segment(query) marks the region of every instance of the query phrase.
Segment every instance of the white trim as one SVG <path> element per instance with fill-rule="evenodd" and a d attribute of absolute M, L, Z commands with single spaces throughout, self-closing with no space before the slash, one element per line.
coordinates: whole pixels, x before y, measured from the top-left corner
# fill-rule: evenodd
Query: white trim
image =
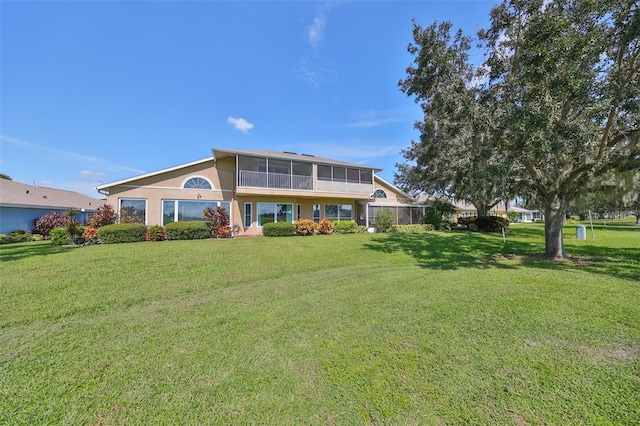
<path fill-rule="evenodd" d="M 184 164 L 144 174 L 104 184 L 94 187 L 97 190 L 101 190 L 115 186 L 120 185 L 137 180 L 150 177 L 169 172 L 192 166 L 200 164 L 211 161 L 214 161 L 214 157 L 209 157 L 207 158 Z"/>

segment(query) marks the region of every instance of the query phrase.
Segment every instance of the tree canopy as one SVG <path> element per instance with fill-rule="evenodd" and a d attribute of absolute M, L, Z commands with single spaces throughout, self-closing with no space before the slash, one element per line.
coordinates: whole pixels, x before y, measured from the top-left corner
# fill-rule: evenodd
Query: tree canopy
<path fill-rule="evenodd" d="M 414 22 L 412 43 L 407 50 L 416 58 L 407 69 L 407 77 L 399 83 L 400 89 L 420 103 L 425 119 L 415 124 L 421 137 L 403 152 L 407 162 L 398 166 L 396 181 L 406 187 L 433 193 L 441 192 L 479 204 L 488 205 L 516 194 L 536 199 L 545 211 L 545 255 L 551 258 L 565 257 L 561 228 L 569 204 L 580 194 L 599 184 L 599 179 L 617 170 L 640 170 L 640 6 L 632 0 L 510 0 L 492 9 L 490 28 L 479 31 L 476 41 L 485 54 L 485 61 L 477 66 L 468 61 L 472 40 L 460 31 L 452 33 L 450 23 L 435 23 L 424 29 Z"/>

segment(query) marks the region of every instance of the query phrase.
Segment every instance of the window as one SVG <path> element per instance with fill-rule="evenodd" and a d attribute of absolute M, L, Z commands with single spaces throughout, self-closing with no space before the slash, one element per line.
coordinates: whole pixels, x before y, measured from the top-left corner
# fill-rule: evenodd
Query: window
<path fill-rule="evenodd" d="M 123 216 L 130 218 L 136 218 L 142 221 L 142 223 L 146 223 L 146 199 L 120 199 L 120 210 L 121 222 Z"/>
<path fill-rule="evenodd" d="M 322 165 L 318 165 L 317 168 L 318 180 L 327 181 L 331 181 L 332 179 L 332 167 L 330 166 Z"/>
<path fill-rule="evenodd" d="M 293 204 L 266 203 L 257 203 L 258 215 L 258 225 L 262 226 L 267 223 L 276 222 L 293 222 Z"/>
<path fill-rule="evenodd" d="M 301 205 L 299 204 L 297 204 L 297 209 L 296 220 L 300 220 L 301 218 Z"/>
<path fill-rule="evenodd" d="M 348 168 L 347 171 L 347 181 L 350 183 L 359 183 L 360 181 L 360 171 L 361 170 L 357 169 Z"/>
<path fill-rule="evenodd" d="M 352 220 L 352 205 L 348 204 L 341 205 L 331 204 L 325 204 L 325 218 L 331 221 L 348 220 Z"/>
<path fill-rule="evenodd" d="M 186 181 L 183 185 L 183 189 L 213 189 L 212 185 L 206 178 L 200 177 L 192 177 Z"/>
<path fill-rule="evenodd" d="M 163 210 L 162 214 L 163 218 L 163 226 L 171 222 L 190 221 L 204 221 L 203 212 L 207 207 L 212 208 L 223 207 L 230 215 L 231 211 L 229 202 L 225 201 L 204 201 L 182 200 L 163 200 Z"/>
<path fill-rule="evenodd" d="M 244 206 L 244 226 L 247 228 L 251 227 L 252 223 L 252 204 L 250 203 L 245 203 Z"/>
<path fill-rule="evenodd" d="M 387 195 L 385 191 L 381 189 L 377 189 L 373 194 L 373 198 L 387 198 Z"/>
<path fill-rule="evenodd" d="M 372 171 L 364 169 L 350 168 L 318 164 L 317 167 L 317 174 L 318 180 L 323 181 L 346 182 L 360 184 L 372 184 Z"/>
<path fill-rule="evenodd" d="M 314 204 L 313 207 L 313 221 L 317 223 L 318 222 L 320 221 L 320 204 Z"/>

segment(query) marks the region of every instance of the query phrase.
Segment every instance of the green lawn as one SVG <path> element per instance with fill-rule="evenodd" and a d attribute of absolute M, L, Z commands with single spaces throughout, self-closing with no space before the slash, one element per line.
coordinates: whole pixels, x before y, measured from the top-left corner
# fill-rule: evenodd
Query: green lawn
<path fill-rule="evenodd" d="M 550 263 L 541 258 L 544 242 L 542 225 L 512 225 L 504 244 L 501 236 L 475 233 L 369 234 L 279 238 L 256 238 L 105 245 L 69 249 L 42 242 L 0 246 L 0 424 L 345 424 L 640 424 L 640 227 L 628 222 L 596 224 L 594 241 L 589 228 L 586 241 L 575 239 L 575 226 L 566 226 L 565 242 L 572 261 Z"/>

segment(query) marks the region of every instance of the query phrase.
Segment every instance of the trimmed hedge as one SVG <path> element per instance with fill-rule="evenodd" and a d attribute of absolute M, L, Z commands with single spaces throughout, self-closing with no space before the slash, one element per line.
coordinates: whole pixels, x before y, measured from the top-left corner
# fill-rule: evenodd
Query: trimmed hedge
<path fill-rule="evenodd" d="M 334 228 L 334 232 L 338 234 L 349 234 L 358 232 L 358 226 L 356 222 L 349 220 L 344 220 L 342 221 L 337 221 L 333 222 Z"/>
<path fill-rule="evenodd" d="M 70 243 L 70 241 L 67 230 L 61 227 L 57 227 L 49 230 L 49 239 L 53 245 L 65 245 Z"/>
<path fill-rule="evenodd" d="M 295 228 L 293 224 L 288 222 L 271 222 L 273 223 L 268 223 L 263 226 L 263 235 L 267 237 L 276 237 L 295 236 Z"/>
<path fill-rule="evenodd" d="M 123 223 L 119 224 L 106 225 L 97 229 L 98 233 L 98 237 L 102 243 L 106 244 L 115 243 L 140 242 L 145 240 L 145 236 L 147 229 L 144 224 L 136 223 Z"/>
<path fill-rule="evenodd" d="M 212 237 L 208 222 L 204 221 L 186 221 L 182 222 L 173 222 L 164 226 L 164 233 L 167 240 L 182 240 L 205 239 Z"/>
<path fill-rule="evenodd" d="M 459 219 L 459 225 L 463 226 L 470 230 L 475 230 L 485 232 L 501 232 L 502 228 L 508 228 L 509 224 L 509 220 L 505 218 L 497 216 L 480 216 L 473 218 L 474 217 L 463 218 L 462 224 Z"/>
<path fill-rule="evenodd" d="M 432 231 L 434 230 L 434 226 L 431 224 L 409 224 L 405 225 L 394 225 L 391 230 L 391 232 L 404 233 L 422 233 Z"/>

